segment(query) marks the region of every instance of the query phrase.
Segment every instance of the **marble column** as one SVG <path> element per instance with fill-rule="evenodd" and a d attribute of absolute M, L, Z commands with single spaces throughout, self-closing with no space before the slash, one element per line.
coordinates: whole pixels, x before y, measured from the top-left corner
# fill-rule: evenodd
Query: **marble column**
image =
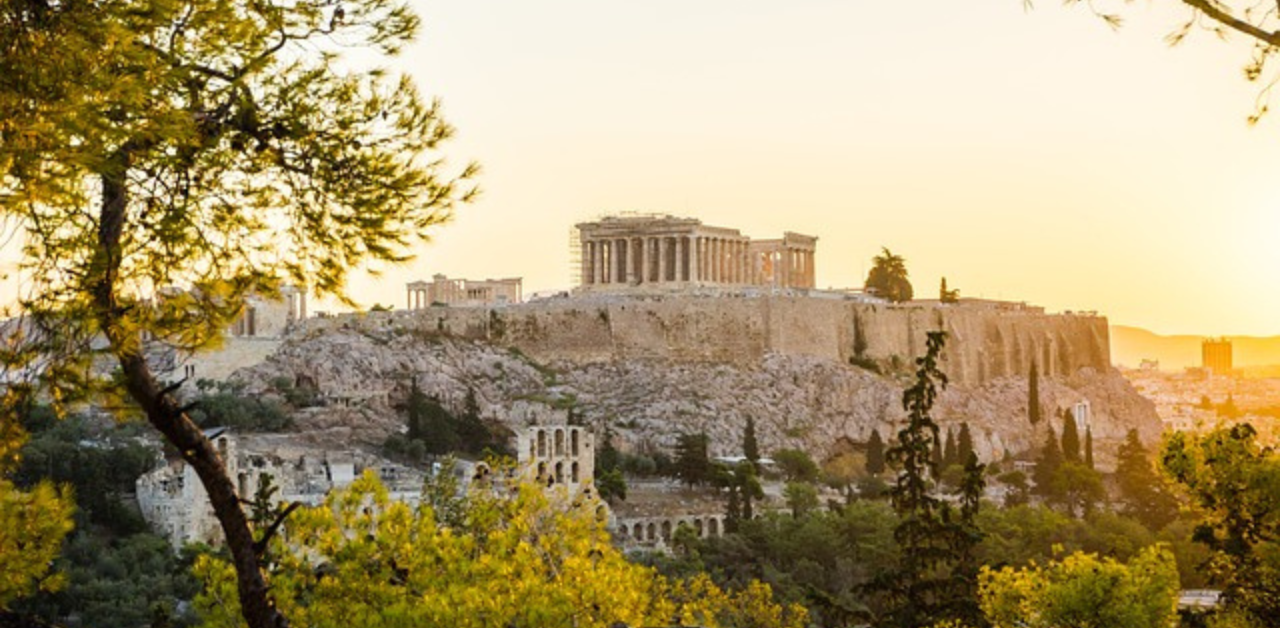
<path fill-rule="evenodd" d="M 686 263 L 686 254 L 685 237 L 678 234 L 675 238 L 675 243 L 676 257 L 675 262 L 676 266 L 675 279 L 678 283 L 688 280 L 685 275 L 687 266 Z"/>

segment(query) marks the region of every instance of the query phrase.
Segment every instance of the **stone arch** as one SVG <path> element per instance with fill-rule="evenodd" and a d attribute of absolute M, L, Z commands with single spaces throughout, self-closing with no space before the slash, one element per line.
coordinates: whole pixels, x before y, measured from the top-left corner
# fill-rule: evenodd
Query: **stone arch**
<path fill-rule="evenodd" d="M 537 448 L 536 437 L 531 437 L 529 443 L 529 457 L 531 460 L 537 458 Z"/>
<path fill-rule="evenodd" d="M 672 525 L 670 520 L 663 520 L 661 524 L 661 533 L 663 541 L 670 541 L 672 533 Z"/>
<path fill-rule="evenodd" d="M 628 527 L 625 525 L 618 526 L 617 536 L 620 538 L 626 538 L 628 535 Z"/>
<path fill-rule="evenodd" d="M 565 447 L 564 438 L 564 429 L 556 429 L 554 436 L 554 456 L 563 456 Z"/>
<path fill-rule="evenodd" d="M 562 484 L 564 481 L 564 462 L 557 462 L 555 465 L 555 482 L 558 484 Z"/>
<path fill-rule="evenodd" d="M 637 540 L 644 541 L 644 529 L 642 523 L 636 522 L 633 527 L 633 532 L 632 536 Z"/>
<path fill-rule="evenodd" d="M 575 457 L 579 455 L 580 438 L 579 434 L 580 430 L 576 428 L 570 429 L 570 438 L 571 444 L 570 449 L 571 455 Z"/>
<path fill-rule="evenodd" d="M 537 457 L 546 457 L 547 453 L 547 439 L 545 430 L 538 429 L 537 432 Z"/>
<path fill-rule="evenodd" d="M 656 540 L 656 527 L 654 523 L 650 522 L 647 527 L 647 538 L 650 542 Z"/>
<path fill-rule="evenodd" d="M 698 537 L 701 538 L 704 536 L 704 526 L 702 518 L 694 518 L 694 529 Z"/>
<path fill-rule="evenodd" d="M 708 518 L 707 527 L 708 536 L 719 536 L 719 522 L 717 518 L 711 517 Z"/>
<path fill-rule="evenodd" d="M 571 482 L 576 483 L 580 483 L 579 474 L 579 463 L 575 460 L 571 465 L 571 474 L 570 472 Z"/>

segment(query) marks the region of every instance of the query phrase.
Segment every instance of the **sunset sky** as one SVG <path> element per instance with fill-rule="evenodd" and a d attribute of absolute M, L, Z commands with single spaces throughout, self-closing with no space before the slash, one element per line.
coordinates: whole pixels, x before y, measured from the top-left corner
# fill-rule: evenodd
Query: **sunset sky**
<path fill-rule="evenodd" d="M 1042 0 L 1028 12 L 1019 0 L 860 2 L 845 0 L 452 0 L 415 2 L 425 22 L 419 42 L 396 62 L 429 95 L 439 97 L 458 134 L 443 150 L 456 166 L 473 159 L 484 165 L 481 200 L 460 210 L 412 264 L 352 285 L 358 302 L 404 305 L 404 282 L 438 273 L 469 278 L 523 276 L 526 293 L 569 287 L 569 235 L 573 223 L 619 211 L 665 212 L 740 229 L 751 237 L 775 237 L 785 230 L 818 235 L 818 286 L 859 287 L 881 245 L 905 256 L 919 296 L 934 298 L 941 275 L 965 296 L 1026 300 L 1054 310 L 1097 310 L 1116 322 L 1166 333 L 1280 335 L 1280 120 L 1274 115 L 1252 128 L 1244 122 L 1260 89 L 1242 78 L 1250 42 L 1239 36 L 1224 44 L 1206 32 L 1173 49 L 1162 41 L 1186 14 L 1175 1 L 1136 3 L 1124 10 L 1126 25 L 1117 33 L 1085 9 Z"/>

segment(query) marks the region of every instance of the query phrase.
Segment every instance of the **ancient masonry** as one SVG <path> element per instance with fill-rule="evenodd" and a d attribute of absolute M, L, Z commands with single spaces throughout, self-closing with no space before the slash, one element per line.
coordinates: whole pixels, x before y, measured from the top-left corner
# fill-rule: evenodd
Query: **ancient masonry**
<path fill-rule="evenodd" d="M 487 279 L 483 280 L 451 279 L 442 274 L 435 274 L 432 281 L 417 281 L 406 284 L 407 294 L 406 310 L 422 309 L 435 305 L 466 306 L 482 306 L 521 303 L 522 297 L 522 278 Z"/>
<path fill-rule="evenodd" d="M 769 286 L 777 288 L 813 288 L 815 283 L 814 262 L 817 238 L 788 232 L 778 239 L 752 240 L 734 229 L 704 225 L 700 220 L 663 215 L 608 216 L 598 221 L 578 224 L 582 263 L 579 287 L 589 290 L 614 290 L 627 287 L 659 285 L 675 286 L 695 284 Z"/>

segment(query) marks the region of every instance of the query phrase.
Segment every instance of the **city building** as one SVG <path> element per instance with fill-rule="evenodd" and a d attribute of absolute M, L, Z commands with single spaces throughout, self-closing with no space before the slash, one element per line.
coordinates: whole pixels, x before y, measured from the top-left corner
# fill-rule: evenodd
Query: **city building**
<path fill-rule="evenodd" d="M 1202 343 L 1202 367 L 1214 375 L 1230 375 L 1233 369 L 1232 346 L 1231 341 L 1225 338 L 1207 338 Z"/>
<path fill-rule="evenodd" d="M 606 217 L 597 221 L 578 224 L 581 266 L 579 276 L 580 288 L 588 290 L 614 290 L 640 286 L 653 287 L 691 285 L 757 286 L 780 288 L 811 289 L 815 287 L 814 266 L 817 237 L 788 232 L 778 239 L 753 240 L 735 229 L 705 225 L 698 219 L 661 215 L 624 215 Z"/>
<path fill-rule="evenodd" d="M 522 278 L 487 279 L 483 280 L 451 279 L 442 274 L 435 274 L 432 281 L 415 281 L 407 284 L 407 310 L 417 310 L 427 308 L 433 305 L 466 306 L 479 306 L 513 304 L 522 302 Z"/>

